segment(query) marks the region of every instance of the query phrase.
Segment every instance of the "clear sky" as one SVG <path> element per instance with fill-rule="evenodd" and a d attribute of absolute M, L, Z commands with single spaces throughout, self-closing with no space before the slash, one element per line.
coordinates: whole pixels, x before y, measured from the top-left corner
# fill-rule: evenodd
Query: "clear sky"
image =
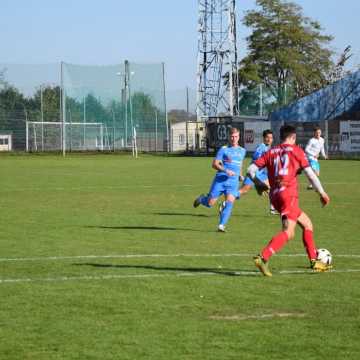
<path fill-rule="evenodd" d="M 122 62 L 125 58 L 136 62 L 165 62 L 167 71 L 167 88 L 171 90 L 183 88 L 188 85 L 192 88 L 196 87 L 197 17 L 197 0 L 72 0 L 0 0 L 0 63 L 50 63 L 63 61 L 82 64 L 110 64 Z M 339 51 L 351 44 L 355 54 L 353 63 L 360 63 L 360 40 L 358 26 L 360 10 L 360 0 L 293 0 L 303 7 L 304 14 L 319 21 L 325 29 L 325 33 L 335 36 L 333 48 Z M 239 23 L 245 11 L 254 8 L 256 0 L 237 0 L 239 57 L 241 58 L 246 52 L 244 38 L 249 31 Z"/>

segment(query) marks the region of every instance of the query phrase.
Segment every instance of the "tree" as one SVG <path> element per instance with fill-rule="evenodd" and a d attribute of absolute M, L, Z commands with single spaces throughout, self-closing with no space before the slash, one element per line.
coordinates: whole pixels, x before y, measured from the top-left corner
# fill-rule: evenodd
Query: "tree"
<path fill-rule="evenodd" d="M 168 119 L 170 124 L 172 124 L 184 122 L 188 121 L 195 122 L 196 120 L 196 116 L 193 114 L 188 114 L 187 111 L 180 109 L 173 109 L 168 112 Z"/>
<path fill-rule="evenodd" d="M 0 69 L 0 89 L 4 89 L 2 88 L 6 87 L 7 84 L 5 80 L 5 76 L 6 68 L 2 69 Z"/>
<path fill-rule="evenodd" d="M 139 116 L 141 117 L 145 119 L 143 120 L 149 119 L 153 119 L 155 111 L 158 111 L 156 107 L 153 103 L 151 98 L 149 95 L 142 92 L 135 92 L 132 96 L 132 105 L 134 114 L 137 118 Z"/>
<path fill-rule="evenodd" d="M 23 107 L 26 101 L 23 95 L 14 87 L 10 86 L 6 86 L 3 90 L 0 91 L 0 103 L 2 108 L 11 111 L 23 110 Z"/>
<path fill-rule="evenodd" d="M 31 109 L 37 112 L 37 121 L 41 121 L 41 95 L 42 97 L 42 103 L 43 115 L 44 121 L 60 121 L 60 86 L 53 86 L 47 85 L 49 86 L 44 86 L 39 88 L 36 92 L 31 99 L 32 101 Z"/>
<path fill-rule="evenodd" d="M 259 115 L 260 111 L 260 106 L 259 87 L 254 87 L 256 88 L 244 88 L 239 95 L 239 110 L 242 115 L 246 115 L 248 116 L 255 115 Z"/>
<path fill-rule="evenodd" d="M 347 70 L 346 71 L 345 66 L 347 62 L 352 56 L 351 50 L 351 46 L 347 46 L 344 50 L 340 55 L 337 61 L 333 66 L 328 75 L 327 83 L 330 84 L 335 82 L 341 79 L 347 75 L 351 72 Z"/>
<path fill-rule="evenodd" d="M 0 92 L 0 131 L 10 132 L 14 134 L 13 140 L 13 144 L 14 148 L 24 148 L 25 144 L 25 131 L 26 109 L 26 100 L 22 94 L 15 88 L 6 84 Z"/>
<path fill-rule="evenodd" d="M 158 119 L 158 127 L 165 125 L 165 114 L 162 110 L 157 108 L 153 101 L 151 96 L 145 93 L 141 92 L 136 92 L 131 95 L 133 118 L 133 125 L 143 129 L 155 129 L 155 122 L 156 116 Z M 130 108 L 130 104 L 128 104 L 128 111 Z"/>
<path fill-rule="evenodd" d="M 103 123 L 105 124 L 110 123 L 111 119 L 112 121 L 111 115 L 106 109 L 101 102 L 100 99 L 96 98 L 93 94 L 89 93 L 85 98 L 86 120 L 86 122 L 97 123 Z"/>
<path fill-rule="evenodd" d="M 243 20 L 244 24 L 254 30 L 247 39 L 249 53 L 240 63 L 239 77 L 241 86 L 253 87 L 260 83 L 264 83 L 276 100 L 279 106 L 284 105 L 287 87 L 291 87 L 295 97 L 302 97 L 322 86 L 327 80 L 328 74 L 334 65 L 331 59 L 333 53 L 327 46 L 333 38 L 321 33 L 322 29 L 319 23 L 303 15 L 301 7 L 289 1 L 281 0 L 255 0 L 259 9 L 248 11 Z"/>

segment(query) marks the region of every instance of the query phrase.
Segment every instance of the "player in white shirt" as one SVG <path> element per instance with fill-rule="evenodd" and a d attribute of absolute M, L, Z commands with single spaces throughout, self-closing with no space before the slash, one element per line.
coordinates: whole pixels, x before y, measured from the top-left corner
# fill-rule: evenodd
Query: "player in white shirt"
<path fill-rule="evenodd" d="M 321 131 L 320 127 L 315 127 L 314 130 L 314 135 L 308 142 L 305 149 L 305 152 L 309 161 L 311 167 L 319 178 L 320 172 L 320 165 L 318 161 L 318 158 L 320 154 L 321 154 L 324 159 L 328 158 L 325 152 L 324 145 L 324 140 L 321 136 Z M 308 189 L 312 189 L 312 184 L 308 184 Z"/>

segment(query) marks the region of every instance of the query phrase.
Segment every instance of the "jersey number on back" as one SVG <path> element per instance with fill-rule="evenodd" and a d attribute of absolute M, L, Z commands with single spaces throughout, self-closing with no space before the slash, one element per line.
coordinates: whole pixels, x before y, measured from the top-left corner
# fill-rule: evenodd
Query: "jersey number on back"
<path fill-rule="evenodd" d="M 282 155 L 283 156 L 278 155 L 274 158 L 275 172 L 275 176 L 281 175 L 279 176 L 284 176 L 288 175 L 289 157 L 286 153 Z"/>

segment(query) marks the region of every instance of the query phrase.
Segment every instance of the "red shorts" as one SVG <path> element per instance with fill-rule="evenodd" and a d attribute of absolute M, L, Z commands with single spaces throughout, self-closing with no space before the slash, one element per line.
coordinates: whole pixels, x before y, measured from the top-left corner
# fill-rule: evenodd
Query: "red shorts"
<path fill-rule="evenodd" d="M 284 192 L 280 192 L 276 194 L 271 196 L 271 202 L 275 208 L 281 215 L 281 217 L 285 217 L 291 220 L 296 221 L 297 221 L 298 217 L 301 215 L 302 211 L 299 207 L 298 200 L 298 196 L 290 196 Z"/>

